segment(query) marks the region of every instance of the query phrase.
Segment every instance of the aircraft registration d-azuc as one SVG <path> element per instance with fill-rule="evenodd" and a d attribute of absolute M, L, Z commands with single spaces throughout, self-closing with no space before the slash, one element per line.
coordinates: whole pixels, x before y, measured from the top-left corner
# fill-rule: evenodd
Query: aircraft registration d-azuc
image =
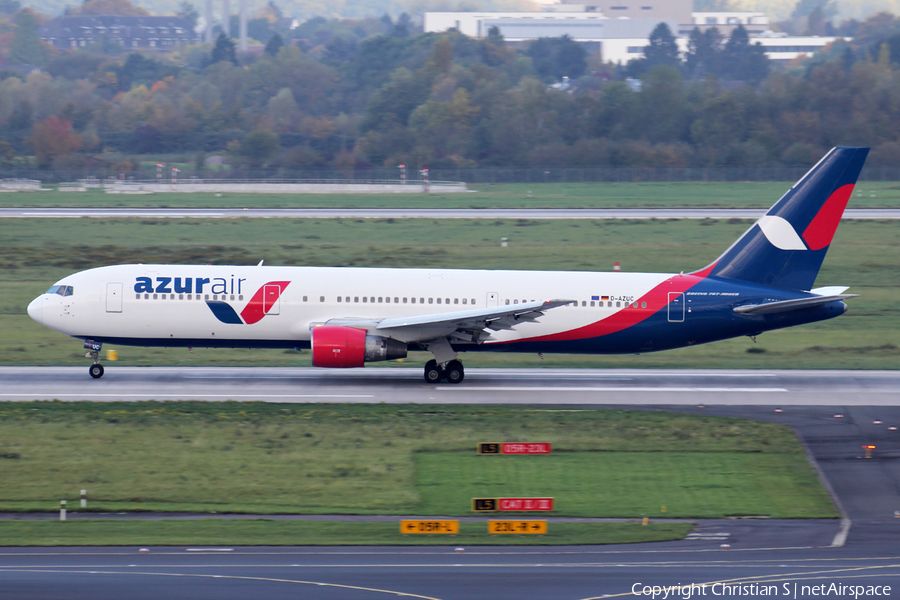
<path fill-rule="evenodd" d="M 278 348 L 311 349 L 313 366 L 335 368 L 362 367 L 365 363 L 406 357 L 409 350 L 424 350 L 433 353 L 423 372 L 427 383 L 461 383 L 465 373 L 457 354 L 467 351 L 602 354 L 639 353 L 673 349 L 830 319 L 846 312 L 846 287 L 812 288 L 868 153 L 868 148 L 837 147 L 829 152 L 713 263 L 695 272 L 672 274 L 638 273 L 261 266 L 186 266 L 138 264 L 99 267 L 66 276 L 27 306 L 32 320 L 85 342 L 91 377 L 98 378 L 105 372 L 98 359 L 102 344 L 163 347 Z"/>

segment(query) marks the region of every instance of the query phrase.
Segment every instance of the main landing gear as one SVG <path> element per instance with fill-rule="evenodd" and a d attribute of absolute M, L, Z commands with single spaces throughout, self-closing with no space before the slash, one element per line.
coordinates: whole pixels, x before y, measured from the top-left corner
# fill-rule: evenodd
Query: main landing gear
<path fill-rule="evenodd" d="M 438 364 L 436 360 L 432 359 L 426 363 L 424 371 L 424 377 L 426 382 L 436 384 L 444 380 L 450 383 L 457 384 L 463 381 L 464 377 L 464 369 L 461 361 L 455 359 L 441 365 Z"/>

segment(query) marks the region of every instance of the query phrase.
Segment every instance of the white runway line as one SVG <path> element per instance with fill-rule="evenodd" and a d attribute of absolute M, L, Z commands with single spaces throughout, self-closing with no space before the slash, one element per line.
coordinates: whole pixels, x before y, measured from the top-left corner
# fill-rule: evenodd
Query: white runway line
<path fill-rule="evenodd" d="M 709 387 L 704 388 L 694 387 L 560 387 L 544 386 L 522 387 L 493 387 L 489 386 L 475 387 L 465 385 L 458 387 L 436 387 L 436 391 L 490 391 L 513 392 L 547 391 L 558 392 L 584 392 L 588 391 L 607 392 L 710 392 L 725 393 L 729 392 L 740 393 L 781 393 L 790 391 L 785 388 L 743 388 Z"/>
<path fill-rule="evenodd" d="M 16 397 L 27 396 L 60 398 L 65 397 L 88 397 L 92 398 L 101 397 L 124 398 L 156 398 L 160 397 L 177 398 L 190 398 L 194 397 L 201 398 L 374 398 L 373 394 L 243 394 L 193 394 L 189 393 L 175 394 L 156 394 L 152 393 L 142 394 L 106 394 L 89 392 L 77 393 L 30 392 L 28 393 L 1 393 L 0 397 Z"/>

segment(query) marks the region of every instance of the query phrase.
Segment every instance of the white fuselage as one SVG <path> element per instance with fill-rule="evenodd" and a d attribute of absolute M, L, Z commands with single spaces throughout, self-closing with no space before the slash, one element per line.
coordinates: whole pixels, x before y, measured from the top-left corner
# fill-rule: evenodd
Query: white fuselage
<path fill-rule="evenodd" d="M 565 332 L 592 324 L 627 309 L 642 310 L 640 306 L 630 306 L 647 292 L 674 276 L 663 274 L 422 269 L 382 269 L 306 267 L 125 265 L 91 269 L 63 278 L 57 285 L 73 286 L 71 295 L 43 294 L 29 306 L 29 315 L 45 325 L 64 334 L 82 338 L 111 338 L 140 345 L 142 341 L 155 340 L 154 345 L 182 345 L 186 343 L 241 346 L 243 342 L 267 342 L 276 347 L 304 346 L 309 343 L 311 326 L 336 318 L 375 319 L 436 314 L 555 298 L 575 300 L 575 305 L 552 309 L 537 322 L 523 324 L 514 330 L 494 332 L 488 344 L 515 341 Z M 257 292 L 270 282 L 289 282 L 262 319 L 254 323 L 224 323 L 214 315 L 207 301 L 223 301 L 239 315 Z"/>

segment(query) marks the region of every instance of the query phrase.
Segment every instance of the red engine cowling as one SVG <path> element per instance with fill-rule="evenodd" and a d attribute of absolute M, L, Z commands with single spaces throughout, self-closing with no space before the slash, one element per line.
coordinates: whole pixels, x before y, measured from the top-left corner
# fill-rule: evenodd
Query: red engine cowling
<path fill-rule="evenodd" d="M 312 364 L 317 367 L 340 368 L 364 367 L 366 348 L 366 330 L 349 327 L 335 326 L 320 326 L 312 329 L 311 335 L 312 357 Z"/>

